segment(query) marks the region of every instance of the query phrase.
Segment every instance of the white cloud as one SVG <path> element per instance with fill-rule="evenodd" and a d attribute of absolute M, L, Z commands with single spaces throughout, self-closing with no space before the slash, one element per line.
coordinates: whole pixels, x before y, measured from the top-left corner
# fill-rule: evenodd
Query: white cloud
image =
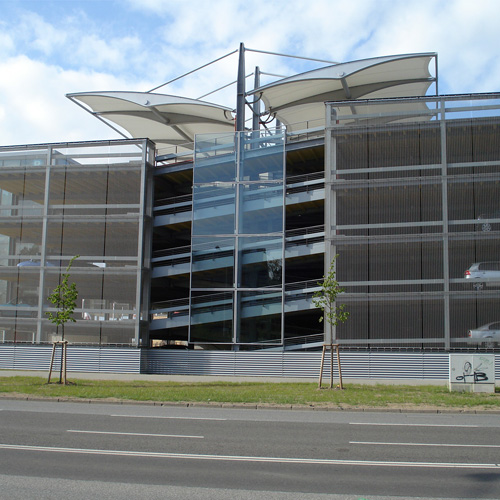
<path fill-rule="evenodd" d="M 22 22 L 16 27 L 16 31 L 20 39 L 25 39 L 28 44 L 35 50 L 40 52 L 45 55 L 50 55 L 66 45 L 68 38 L 67 33 L 61 30 L 47 22 L 39 15 L 31 12 L 27 12 L 23 15 Z"/>
<path fill-rule="evenodd" d="M 392 2 L 393 8 L 387 10 L 382 23 L 370 39 L 356 50 L 353 56 L 372 54 L 384 55 L 386 54 L 433 51 L 438 53 L 440 88 L 440 92 L 449 93 L 461 93 L 489 91 L 496 91 L 499 87 L 498 73 L 499 63 L 495 59 L 496 48 L 500 43 L 500 32 L 497 27 L 500 16 L 500 3 L 495 0 L 477 0 L 473 2 L 461 0 L 442 1 L 426 0 L 404 2 Z M 488 77 L 491 73 L 496 74 L 493 78 Z"/>
<path fill-rule="evenodd" d="M 5 26 L 3 23 L 0 23 L 0 57 L 6 57 L 11 54 L 15 49 L 15 44 L 11 36 L 3 30 Z"/>
<path fill-rule="evenodd" d="M 135 37 L 114 38 L 108 41 L 99 37 L 95 34 L 81 36 L 75 49 L 74 55 L 79 61 L 82 66 L 90 67 L 109 70 L 122 71 L 126 68 L 130 68 L 131 64 L 138 56 L 141 52 L 141 41 Z"/>
<path fill-rule="evenodd" d="M 344 61 L 399 53 L 436 51 L 439 55 L 440 92 L 447 93 L 498 91 L 500 84 L 500 63 L 495 56 L 500 39 L 497 21 L 500 17 L 500 2 L 496 0 L 359 0 L 348 2 L 337 0 L 273 0 L 214 0 L 143 0 L 76 2 L 64 2 L 59 12 L 30 11 L 34 4 L 20 0 L 15 4 L 28 9 L 16 11 L 9 23 L 0 21 L 0 74 L 9 76 L 0 80 L 0 141 L 4 144 L 15 143 L 97 139 L 115 136 L 114 132 L 64 98 L 65 93 L 96 90 L 147 90 L 237 49 L 241 41 L 249 48 L 330 60 Z M 238 55 L 234 55 L 188 77 L 162 88 L 158 92 L 198 97 L 236 79 Z M 286 75 L 311 69 L 313 62 L 246 52 L 246 73 L 251 73 L 257 64 L 263 72 Z M 235 86 L 205 98 L 232 108 L 235 104 Z"/>
<path fill-rule="evenodd" d="M 115 138 L 120 137 L 108 127 L 64 97 L 66 93 L 99 89 L 111 89 L 120 90 L 131 89 L 127 83 L 110 75 L 102 73 L 89 73 L 66 70 L 29 59 L 25 55 L 0 61 L 0 73 L 10 77 L 0 80 L 0 135 L 1 145 L 49 142 L 58 142 Z"/>
<path fill-rule="evenodd" d="M 18 22 L 4 25 L 5 33 L 0 38 L 0 49 L 4 46 L 10 50 L 9 54 L 14 55 L 13 47 L 17 49 L 17 55 L 23 54 L 50 63 L 56 61 L 60 66 L 76 69 L 91 69 L 98 70 L 105 69 L 111 72 L 121 72 L 125 70 L 130 74 L 134 73 L 135 67 L 143 61 L 145 49 L 139 37 L 133 34 L 133 30 L 123 30 L 118 34 L 113 33 L 110 26 L 99 24 L 99 19 L 90 19 L 83 11 L 77 11 L 70 15 L 62 15 L 49 22 L 37 13 L 22 10 L 19 15 Z"/>

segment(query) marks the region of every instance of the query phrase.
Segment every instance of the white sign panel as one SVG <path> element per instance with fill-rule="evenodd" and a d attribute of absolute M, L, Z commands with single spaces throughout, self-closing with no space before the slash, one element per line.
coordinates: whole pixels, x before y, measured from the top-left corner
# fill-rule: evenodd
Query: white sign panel
<path fill-rule="evenodd" d="M 495 358 L 493 354 L 450 354 L 450 366 L 449 381 L 452 389 L 460 390 L 460 385 L 469 386 L 485 385 L 492 384 L 494 391 L 495 379 Z"/>

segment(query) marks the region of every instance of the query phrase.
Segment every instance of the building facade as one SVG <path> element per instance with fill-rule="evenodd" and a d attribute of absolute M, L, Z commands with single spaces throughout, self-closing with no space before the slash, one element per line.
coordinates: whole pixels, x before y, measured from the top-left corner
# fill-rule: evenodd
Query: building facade
<path fill-rule="evenodd" d="M 305 138 L 285 133 L 284 152 L 266 159 L 265 148 L 250 149 L 255 136 L 250 132 L 221 137 L 220 154 L 208 154 L 216 147 L 197 150 L 195 161 L 163 168 L 161 175 L 166 183 L 181 186 L 174 178 L 194 175 L 192 204 L 184 195 L 172 196 L 154 209 L 162 213 L 154 222 L 158 232 L 163 232 L 173 248 L 155 250 L 153 278 L 153 313 L 152 332 L 159 339 L 211 345 L 220 349 L 226 344 L 249 350 L 256 347 L 251 344 L 281 343 L 286 348 L 309 348 L 323 342 L 323 327 L 311 298 L 334 256 L 338 254 L 337 277 L 345 291 L 340 298 L 352 315 L 335 333 L 335 342 L 351 348 L 399 348 L 451 350 L 478 346 L 467 331 L 499 320 L 496 315 L 500 286 L 494 275 L 478 281 L 464 274 L 474 263 L 495 262 L 499 240 L 496 232 L 500 150 L 498 132 L 498 96 L 489 94 L 328 103 L 324 137 Z M 261 221 L 248 207 L 247 192 L 267 225 L 280 220 L 281 176 L 284 172 L 284 231 L 254 235 L 239 231 L 237 223 L 245 213 Z M 235 167 L 236 152 L 224 150 L 224 142 L 233 145 L 242 142 L 241 167 Z M 276 147 L 282 143 L 282 130 L 259 139 Z M 256 178 L 246 174 L 247 153 L 257 159 Z M 244 288 L 246 275 L 269 289 Z M 197 171 L 207 165 L 212 176 L 204 177 L 205 184 L 197 182 Z M 255 329 L 255 337 L 244 337 L 245 316 Z M 202 322 L 196 316 L 199 307 L 206 313 Z M 245 309 L 243 297 L 248 297 L 252 305 Z M 263 179 L 279 179 L 267 185 L 258 178 Z M 162 283 L 176 283 L 169 291 Z M 190 240 L 193 247 L 176 243 Z M 284 157 L 283 170 L 277 159 Z M 202 329 L 213 333 L 195 334 Z M 237 182 L 236 171 L 244 181 Z M 245 241 L 256 243 L 245 248 Z M 279 165 L 279 171 L 267 172 Z"/>
<path fill-rule="evenodd" d="M 144 332 L 148 330 L 149 287 L 151 240 L 152 174 L 154 162 L 154 146 L 148 141 L 129 140 L 106 142 L 59 144 L 0 148 L 0 180 L 1 208 L 0 237 L 2 248 L 2 263 L 0 278 L 0 334 L 3 343 L 49 343 L 62 338 L 62 331 L 49 321 L 47 312 L 57 312 L 47 298 L 61 280 L 70 260 L 77 255 L 69 274 L 78 291 L 78 301 L 74 316 L 76 322 L 65 325 L 65 339 L 76 345 L 139 345 Z"/>
<path fill-rule="evenodd" d="M 332 229 L 326 249 L 326 262 L 339 253 L 338 277 L 346 289 L 345 300 L 352 312 L 350 321 L 338 328 L 338 338 L 341 343 L 372 346 L 412 346 L 447 350 L 478 345 L 476 340 L 468 338 L 468 331 L 499 320 L 500 283 L 496 274 L 499 244 L 498 221 L 498 201 L 500 176 L 499 95 L 450 96 L 355 103 L 328 103 L 327 108 L 328 123 L 326 137 L 328 152 L 326 163 L 326 224 Z M 487 270 L 480 274 L 468 271 L 483 261 Z"/>
<path fill-rule="evenodd" d="M 50 344 L 62 336 L 46 316 L 54 310 L 46 298 L 60 281 L 70 259 L 78 255 L 70 272 L 79 292 L 75 321 L 65 327 L 65 338 L 74 346 L 108 348 L 119 346 L 147 350 L 178 348 L 194 351 L 274 352 L 319 350 L 325 342 L 339 343 L 344 351 L 371 352 L 382 350 L 437 352 L 499 349 L 495 338 L 479 340 L 468 337 L 468 331 L 500 322 L 500 259 L 497 255 L 500 241 L 500 94 L 425 96 L 431 82 L 427 69 L 433 56 L 426 54 L 365 61 L 285 80 L 247 93 L 263 100 L 267 110 L 283 120 L 268 127 L 236 131 L 226 108 L 165 96 L 130 93 L 95 93 L 71 96 L 139 134 L 145 129 L 155 141 L 140 139 L 0 148 L 0 245 L 3 253 L 0 274 L 0 345 Z M 336 277 L 345 291 L 339 297 L 351 316 L 333 331 L 333 338 L 325 337 L 321 313 L 311 301 L 336 255 Z M 381 75 L 391 67 L 405 76 L 384 83 Z M 141 370 L 165 372 L 161 366 L 145 362 Z"/>

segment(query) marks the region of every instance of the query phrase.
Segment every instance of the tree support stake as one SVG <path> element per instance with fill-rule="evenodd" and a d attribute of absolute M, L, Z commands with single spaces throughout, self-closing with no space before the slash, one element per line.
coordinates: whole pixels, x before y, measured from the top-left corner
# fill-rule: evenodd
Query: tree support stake
<path fill-rule="evenodd" d="M 343 389 L 342 373 L 341 366 L 339 348 L 339 344 L 335 344 L 324 344 L 323 346 L 322 353 L 320 370 L 318 388 L 321 389 L 322 383 L 322 379 L 324 367 L 325 355 L 328 348 L 330 349 L 331 356 L 330 365 L 330 384 L 329 388 L 332 389 L 333 387 L 333 375 L 334 353 L 335 348 L 337 358 L 337 362 L 339 378 L 339 383 L 338 388 Z"/>
<path fill-rule="evenodd" d="M 50 385 L 53 368 L 56 350 L 57 346 L 60 345 L 61 347 L 61 357 L 60 374 L 60 378 L 59 383 L 66 385 L 67 383 L 67 347 L 68 341 L 64 340 L 65 341 L 57 341 L 53 342 L 53 346 L 49 371 L 48 379 L 47 383 Z"/>

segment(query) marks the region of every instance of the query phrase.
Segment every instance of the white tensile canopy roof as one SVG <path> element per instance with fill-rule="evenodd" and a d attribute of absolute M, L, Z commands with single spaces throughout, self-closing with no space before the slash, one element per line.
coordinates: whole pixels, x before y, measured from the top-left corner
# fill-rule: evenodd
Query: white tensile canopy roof
<path fill-rule="evenodd" d="M 234 133 L 234 122 L 231 109 L 215 104 L 208 103 L 203 101 L 175 96 L 144 92 L 89 92 L 68 94 L 67 97 L 106 122 L 111 122 L 123 128 L 134 138 L 148 138 L 155 142 L 158 148 L 194 142 L 195 135 L 209 133 Z"/>
<path fill-rule="evenodd" d="M 329 66 L 280 80 L 249 92 L 255 98 L 261 98 L 265 105 L 266 111 L 280 120 L 291 131 L 325 126 L 325 101 L 350 101 L 358 99 L 374 99 L 379 98 L 424 96 L 430 85 L 437 79 L 429 73 L 429 64 L 436 54 L 431 53 L 379 57 Z M 426 109 L 424 104 L 413 103 L 412 107 L 416 114 L 420 111 L 416 108 L 423 107 L 421 111 Z M 351 112 L 355 114 L 356 110 L 351 107 Z"/>
<path fill-rule="evenodd" d="M 263 101 L 267 112 L 281 121 L 290 132 L 325 126 L 325 101 L 351 101 L 348 107 L 339 109 L 340 115 L 357 114 L 355 100 L 424 96 L 433 82 L 437 81 L 437 74 L 433 77 L 429 71 L 430 62 L 437 57 L 435 53 L 420 53 L 380 57 L 333 65 L 280 80 L 247 93 Z M 121 134 L 126 136 L 116 125 L 135 138 L 148 138 L 155 142 L 159 149 L 175 146 L 178 151 L 193 149 L 178 147 L 193 142 L 197 134 L 233 134 L 235 122 L 230 108 L 199 100 L 149 92 L 118 92 L 92 92 L 67 94 L 67 97 L 109 125 Z M 408 103 L 387 104 L 393 114 L 395 106 L 410 119 L 420 115 L 424 120 L 427 108 L 424 103 L 412 102 Z M 362 113 L 367 113 L 368 108 L 364 105 Z M 385 112 L 377 105 L 376 112 Z"/>

